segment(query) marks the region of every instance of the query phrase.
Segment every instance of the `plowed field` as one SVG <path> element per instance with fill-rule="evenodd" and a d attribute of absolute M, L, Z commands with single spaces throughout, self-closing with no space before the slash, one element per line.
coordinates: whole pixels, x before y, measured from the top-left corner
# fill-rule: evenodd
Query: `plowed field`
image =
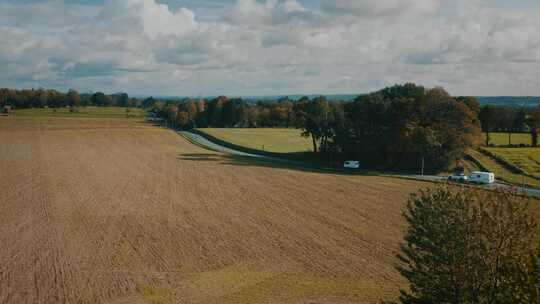
<path fill-rule="evenodd" d="M 393 266 L 396 251 L 405 227 L 401 214 L 408 194 L 429 185 L 411 181 L 378 177 L 336 175 L 292 170 L 209 152 L 191 144 L 173 132 L 130 120 L 0 117 L 0 303 L 375 303 L 379 299 L 392 298 L 403 283 Z"/>

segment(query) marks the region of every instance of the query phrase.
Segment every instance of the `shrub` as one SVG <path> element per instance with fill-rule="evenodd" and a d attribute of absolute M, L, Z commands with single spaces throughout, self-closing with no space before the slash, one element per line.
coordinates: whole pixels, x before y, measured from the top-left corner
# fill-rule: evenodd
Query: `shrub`
<path fill-rule="evenodd" d="M 445 187 L 424 191 L 411 196 L 404 216 L 409 224 L 399 256 L 400 263 L 397 268 L 410 284 L 409 291 L 401 290 L 400 303 L 540 303 L 540 269 L 539 265 L 540 251 L 532 246 L 536 231 L 536 222 L 527 214 L 528 203 L 525 199 L 512 192 L 502 191 L 491 192 L 469 188 L 458 189 Z"/>

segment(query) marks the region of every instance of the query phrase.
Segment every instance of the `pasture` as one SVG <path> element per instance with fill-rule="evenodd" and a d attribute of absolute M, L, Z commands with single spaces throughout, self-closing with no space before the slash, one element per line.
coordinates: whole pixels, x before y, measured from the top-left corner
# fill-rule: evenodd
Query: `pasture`
<path fill-rule="evenodd" d="M 523 170 L 526 174 L 534 176 L 540 179 L 540 148 L 487 148 L 485 149 L 507 162 Z"/>
<path fill-rule="evenodd" d="M 522 174 L 514 172 L 493 158 L 480 152 L 471 150 L 467 153 L 482 165 L 481 166 L 491 172 L 495 173 L 497 179 L 500 179 L 513 184 L 520 185 L 524 182 L 531 187 L 540 188 L 540 179 L 531 177 L 524 177 Z M 467 164 L 472 166 L 471 170 L 477 170 L 483 168 L 478 168 L 471 164 Z"/>
<path fill-rule="evenodd" d="M 507 146 L 509 143 L 508 137 L 508 133 L 490 133 L 490 144 L 492 144 L 496 146 Z M 528 133 L 513 133 L 511 137 L 511 141 L 512 145 L 518 145 L 522 144 L 527 145 L 531 145 L 531 135 Z M 483 133 L 483 135 L 482 139 L 485 143 L 485 133 Z"/>
<path fill-rule="evenodd" d="M 293 153 L 313 151 L 312 140 L 308 138 L 301 137 L 301 130 L 296 129 L 274 128 L 257 128 L 253 129 L 231 128 L 205 128 L 197 130 L 225 142 L 231 143 L 235 145 L 261 151 L 277 153 Z"/>
<path fill-rule="evenodd" d="M 0 283 L 0 303 L 378 303 L 379 299 L 393 299 L 404 282 L 393 266 L 405 226 L 401 213 L 409 193 L 431 185 L 415 181 L 380 177 L 327 174 L 274 167 L 268 163 L 210 152 L 191 144 L 173 132 L 130 119 L 36 118 L 13 116 L 0 118 L 0 179 L 3 191 L 0 197 Z"/>
<path fill-rule="evenodd" d="M 146 116 L 144 110 L 137 108 L 129 108 L 129 112 L 126 111 L 127 108 L 119 107 L 78 107 L 76 112 L 71 112 L 68 107 L 54 109 L 52 108 L 41 108 L 23 109 L 15 110 L 13 115 L 20 117 L 62 117 L 85 118 L 121 118 L 142 119 Z"/>

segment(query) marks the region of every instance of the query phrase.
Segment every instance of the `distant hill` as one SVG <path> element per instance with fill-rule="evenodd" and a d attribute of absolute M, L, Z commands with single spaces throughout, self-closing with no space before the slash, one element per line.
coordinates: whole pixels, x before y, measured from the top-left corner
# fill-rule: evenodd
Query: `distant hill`
<path fill-rule="evenodd" d="M 535 107 L 540 106 L 540 97 L 526 97 L 504 96 L 500 96 L 496 97 L 477 97 L 478 101 L 483 105 L 493 105 L 506 106 L 527 107 Z"/>

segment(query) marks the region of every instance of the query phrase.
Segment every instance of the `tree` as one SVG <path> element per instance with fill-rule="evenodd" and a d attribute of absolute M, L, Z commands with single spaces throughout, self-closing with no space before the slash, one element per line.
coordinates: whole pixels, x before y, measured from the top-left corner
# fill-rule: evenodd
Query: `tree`
<path fill-rule="evenodd" d="M 254 128 L 258 127 L 259 125 L 259 108 L 255 106 L 251 107 L 249 107 L 246 112 L 246 117 L 248 126 Z"/>
<path fill-rule="evenodd" d="M 36 101 L 36 106 L 42 108 L 46 106 L 48 106 L 48 92 L 43 89 L 39 89 L 36 93 L 35 97 Z"/>
<path fill-rule="evenodd" d="M 206 106 L 206 112 L 208 124 L 212 127 L 220 128 L 224 126 L 223 119 L 223 109 L 224 105 L 228 102 L 228 98 L 224 96 L 220 96 L 210 101 Z"/>
<path fill-rule="evenodd" d="M 107 102 L 107 97 L 104 93 L 100 92 L 97 92 L 93 94 L 90 99 L 92 104 L 96 106 L 105 106 Z"/>
<path fill-rule="evenodd" d="M 526 125 L 527 120 L 526 117 L 526 113 L 525 109 L 521 108 L 517 111 L 516 110 L 515 118 L 513 122 L 513 128 L 515 132 L 522 132 L 526 129 L 527 123 Z"/>
<path fill-rule="evenodd" d="M 480 112 L 480 108 L 481 110 L 480 104 L 477 99 L 476 97 L 466 96 L 468 97 L 457 97 L 456 100 L 460 102 L 462 102 L 472 111 L 478 115 Z"/>
<path fill-rule="evenodd" d="M 179 112 L 179 108 L 176 104 L 172 103 L 167 105 L 165 110 L 166 112 L 166 119 L 170 127 L 176 128 L 179 124 L 179 120 L 178 116 Z"/>
<path fill-rule="evenodd" d="M 126 93 L 116 93 L 111 96 L 113 100 L 113 104 L 120 107 L 127 107 L 129 103 L 130 100 L 128 94 Z"/>
<path fill-rule="evenodd" d="M 66 97 L 67 103 L 70 107 L 79 107 L 81 104 L 81 97 L 77 91 L 73 90 L 69 90 Z"/>
<path fill-rule="evenodd" d="M 540 303 L 540 245 L 535 253 L 533 250 L 523 261 L 513 261 L 505 264 L 503 270 L 508 276 L 508 280 L 502 282 L 502 289 L 505 292 L 501 295 L 501 299 L 500 303 L 525 304 L 534 303 Z"/>
<path fill-rule="evenodd" d="M 313 151 L 318 153 L 318 143 L 321 142 L 321 152 L 326 152 L 326 145 L 328 137 L 328 130 L 327 130 L 329 126 L 328 122 L 329 106 L 324 96 L 320 96 L 307 103 L 306 110 L 306 117 L 305 122 L 303 126 L 303 131 L 302 136 L 307 137 L 311 137 L 313 144 Z"/>
<path fill-rule="evenodd" d="M 182 112 L 178 112 L 177 119 L 177 124 L 181 127 L 179 128 L 185 129 L 190 128 L 191 123 L 192 123 L 189 116 L 189 113 L 184 111 L 180 111 Z"/>
<path fill-rule="evenodd" d="M 497 111 L 495 107 L 490 105 L 489 105 L 482 107 L 482 108 L 479 114 L 479 118 L 481 122 L 482 130 L 484 133 L 485 131 L 486 137 L 485 144 L 488 145 L 490 144 L 490 132 L 492 132 L 498 123 Z"/>
<path fill-rule="evenodd" d="M 467 148 L 476 146 L 480 135 L 480 131 L 476 114 L 463 103 L 455 100 L 442 88 L 427 89 L 409 84 L 399 85 L 366 95 L 360 96 L 352 103 L 343 107 L 346 114 L 346 122 L 343 130 L 334 130 L 333 136 L 339 136 L 336 141 L 345 154 L 373 167 L 383 167 L 396 169 L 417 170 L 422 159 L 429 171 L 437 171 L 441 169 L 448 169 L 462 159 Z"/>
<path fill-rule="evenodd" d="M 497 107 L 500 127 L 503 130 L 505 130 L 508 136 L 508 143 L 509 147 L 512 143 L 511 142 L 511 138 L 512 134 L 516 131 L 514 127 L 515 127 L 516 120 L 517 116 L 517 112 L 514 108 L 510 107 Z"/>
<path fill-rule="evenodd" d="M 286 97 L 279 100 L 277 106 L 276 106 L 278 114 L 280 118 L 280 122 L 287 128 L 289 128 L 293 122 L 294 116 L 294 110 L 293 112 L 294 104 L 288 99 L 290 98 Z"/>
<path fill-rule="evenodd" d="M 190 100 L 186 102 L 185 107 L 185 112 L 187 112 L 189 121 L 192 124 L 194 124 L 197 118 L 198 113 L 198 109 L 197 104 L 192 100 Z"/>
<path fill-rule="evenodd" d="M 398 257 L 400 261 L 397 270 L 410 282 L 410 289 L 401 291 L 400 301 L 407 304 L 436 303 L 523 303 L 522 299 L 529 299 L 531 303 L 539 303 L 540 299 L 536 283 L 540 281 L 540 272 L 534 272 L 539 256 L 533 245 L 536 233 L 536 222 L 529 216 L 527 201 L 511 192 L 498 191 L 492 192 L 468 188 L 464 189 L 451 189 L 443 186 L 436 189 L 424 191 L 410 197 L 404 217 L 409 225 Z"/>
<path fill-rule="evenodd" d="M 528 124 L 530 128 L 532 145 L 536 147 L 537 145 L 538 147 L 538 131 L 540 128 L 540 107 L 538 107 L 531 115 L 529 119 L 528 120 Z"/>

